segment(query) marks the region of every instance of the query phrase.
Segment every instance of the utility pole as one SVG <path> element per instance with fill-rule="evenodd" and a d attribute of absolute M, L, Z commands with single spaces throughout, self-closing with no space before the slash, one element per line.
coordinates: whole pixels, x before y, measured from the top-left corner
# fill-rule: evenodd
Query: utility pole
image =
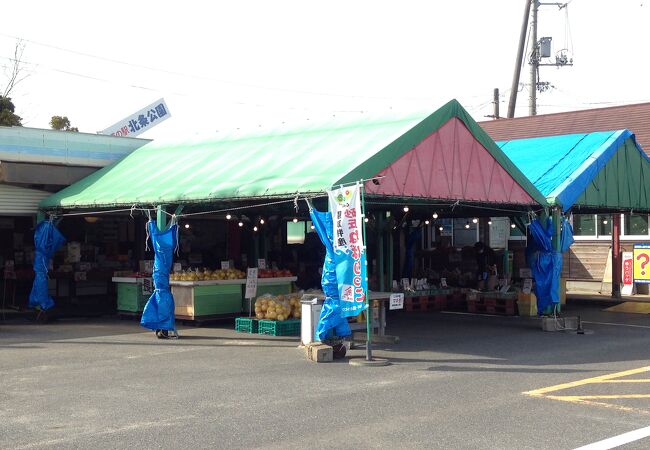
<path fill-rule="evenodd" d="M 493 111 L 494 109 L 493 115 L 494 119 L 500 119 L 499 110 L 499 90 L 500 89 L 496 88 L 494 89 L 493 106 L 494 106 Z"/>
<path fill-rule="evenodd" d="M 519 83 L 521 69 L 525 47 L 526 32 L 528 27 L 528 21 L 530 13 L 531 0 L 525 0 L 525 7 L 520 36 L 518 50 L 515 67 L 511 88 L 510 96 L 507 115 L 508 118 L 513 118 L 514 115 Z"/>
<path fill-rule="evenodd" d="M 532 0 L 533 6 L 531 20 L 531 43 L 532 49 L 530 59 L 530 74 L 529 116 L 535 116 L 537 113 L 536 103 L 537 81 L 537 76 L 539 60 L 539 51 L 538 53 L 539 46 L 537 40 L 537 21 L 539 4 L 538 0 Z"/>

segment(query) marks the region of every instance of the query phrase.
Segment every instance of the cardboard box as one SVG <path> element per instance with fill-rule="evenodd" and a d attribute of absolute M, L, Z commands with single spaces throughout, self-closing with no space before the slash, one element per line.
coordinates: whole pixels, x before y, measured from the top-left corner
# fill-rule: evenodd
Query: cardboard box
<path fill-rule="evenodd" d="M 518 295 L 517 302 L 519 314 L 521 316 L 537 316 L 537 300 L 535 294 L 531 293 L 527 294 L 523 292 L 519 292 Z"/>
<path fill-rule="evenodd" d="M 306 344 L 305 349 L 307 358 L 315 362 L 329 362 L 333 361 L 333 349 L 332 347 L 321 342 L 312 342 L 314 343 Z"/>

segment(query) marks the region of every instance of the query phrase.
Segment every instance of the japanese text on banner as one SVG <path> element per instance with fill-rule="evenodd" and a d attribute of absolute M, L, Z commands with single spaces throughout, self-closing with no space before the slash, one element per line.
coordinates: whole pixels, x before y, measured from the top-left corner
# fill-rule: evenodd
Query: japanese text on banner
<path fill-rule="evenodd" d="M 367 288 L 366 251 L 363 239 L 363 227 L 360 194 L 361 187 L 358 185 L 345 187 L 328 192 L 330 209 L 333 221 L 333 244 L 335 255 L 336 273 L 340 300 L 344 316 L 355 316 L 365 309 L 365 295 Z"/>

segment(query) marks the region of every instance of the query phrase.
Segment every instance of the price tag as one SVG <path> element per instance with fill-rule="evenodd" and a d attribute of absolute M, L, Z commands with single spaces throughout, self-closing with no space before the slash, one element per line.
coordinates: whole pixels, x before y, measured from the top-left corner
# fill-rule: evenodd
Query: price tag
<path fill-rule="evenodd" d="M 527 294 L 530 294 L 532 289 L 532 279 L 530 278 L 526 278 L 523 283 L 523 292 Z"/>
<path fill-rule="evenodd" d="M 520 268 L 519 270 L 519 274 L 520 278 L 526 279 L 527 278 L 532 278 L 532 270 L 529 268 Z"/>
<path fill-rule="evenodd" d="M 230 268 L 230 261 L 221 261 L 221 268 L 222 270 L 226 270 Z"/>
<path fill-rule="evenodd" d="M 258 265 L 257 263 L 258 269 L 266 269 L 266 260 L 264 259 L 258 259 Z"/>
<path fill-rule="evenodd" d="M 181 263 L 174 263 L 173 268 L 173 272 L 180 272 L 182 271 L 182 267 Z"/>
<path fill-rule="evenodd" d="M 404 289 L 408 289 L 410 286 L 409 282 L 410 283 L 408 278 L 402 278 L 401 280 L 402 288 Z"/>
<path fill-rule="evenodd" d="M 247 271 L 246 290 L 245 294 L 245 298 L 250 299 L 254 298 L 257 294 L 258 276 L 258 268 L 248 268 Z"/>
<path fill-rule="evenodd" d="M 404 294 L 402 293 L 397 293 L 395 294 L 391 294 L 390 297 L 389 309 L 392 310 L 399 309 L 403 309 L 404 298 Z"/>
<path fill-rule="evenodd" d="M 440 284 L 441 288 L 446 288 L 448 287 L 447 284 L 446 278 L 440 278 Z"/>

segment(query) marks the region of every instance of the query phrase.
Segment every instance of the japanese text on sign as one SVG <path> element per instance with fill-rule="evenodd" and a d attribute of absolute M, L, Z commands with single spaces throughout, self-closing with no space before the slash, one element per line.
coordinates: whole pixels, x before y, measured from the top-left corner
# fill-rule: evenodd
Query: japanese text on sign
<path fill-rule="evenodd" d="M 390 297 L 389 309 L 392 310 L 399 309 L 403 309 L 404 295 L 403 293 L 397 293 L 395 294 L 391 294 Z"/>
<path fill-rule="evenodd" d="M 148 106 L 106 129 L 101 132 L 101 134 L 122 137 L 135 137 L 172 116 L 163 98 Z"/>
<path fill-rule="evenodd" d="M 245 298 L 249 299 L 255 297 L 257 293 L 258 279 L 258 268 L 248 268 L 247 272 L 246 287 Z"/>

